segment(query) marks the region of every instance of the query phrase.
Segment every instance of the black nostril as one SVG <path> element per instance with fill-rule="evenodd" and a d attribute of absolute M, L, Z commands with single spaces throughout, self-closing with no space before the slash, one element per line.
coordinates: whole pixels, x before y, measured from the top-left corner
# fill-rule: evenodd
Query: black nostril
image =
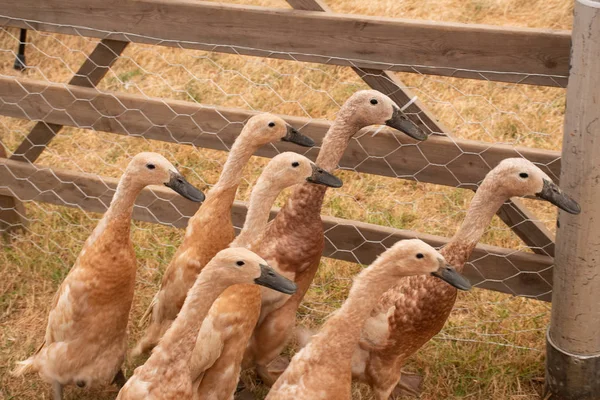
<path fill-rule="evenodd" d="M 179 178 L 176 180 L 180 183 L 184 183 L 183 179 Z"/>

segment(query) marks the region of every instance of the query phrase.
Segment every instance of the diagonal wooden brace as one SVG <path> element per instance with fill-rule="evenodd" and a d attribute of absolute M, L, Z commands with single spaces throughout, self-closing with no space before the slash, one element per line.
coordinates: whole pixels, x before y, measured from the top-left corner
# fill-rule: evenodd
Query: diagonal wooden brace
<path fill-rule="evenodd" d="M 535 215 L 523 205 L 520 200 L 514 199 L 505 203 L 499 211 L 498 215 L 508 227 L 536 253 L 554 257 L 554 241 L 551 233 L 542 223 L 535 219 Z M 352 68 L 370 87 L 387 95 L 401 107 L 409 103 L 415 97 L 406 86 L 392 73 L 386 71 Z M 416 100 L 405 109 L 408 118 L 420 128 L 426 132 L 450 136 L 449 131 L 426 109 L 422 103 Z M 286 0 L 295 10 L 332 12 L 330 8 L 320 0 Z"/>
<path fill-rule="evenodd" d="M 101 81 L 108 71 L 110 67 L 120 56 L 127 46 L 128 42 L 119 41 L 108 39 L 102 39 L 69 82 L 69 84 L 87 87 L 93 87 Z M 38 122 L 14 152 L 10 158 L 12 160 L 34 163 L 58 132 L 62 129 L 61 125 Z M 0 231 L 6 234 L 26 227 L 27 221 L 24 206 L 18 199 L 7 196 L 0 196 Z M 0 145 L 0 157 L 7 157 L 5 149 Z"/>

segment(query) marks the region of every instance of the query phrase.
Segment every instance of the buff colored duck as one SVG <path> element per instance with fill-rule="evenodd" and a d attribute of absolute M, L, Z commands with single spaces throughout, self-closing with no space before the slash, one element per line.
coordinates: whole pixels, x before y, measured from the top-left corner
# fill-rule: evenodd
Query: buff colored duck
<path fill-rule="evenodd" d="M 202 326 L 196 344 L 190 367 L 194 381 L 195 399 L 228 400 L 232 398 L 238 382 L 243 356 L 252 333 L 257 323 L 261 307 L 261 290 L 267 297 L 270 290 L 261 288 L 255 285 L 234 285 L 225 290 L 221 296 L 216 300 Z M 268 223 L 271 208 L 280 192 L 288 187 L 305 182 L 333 187 L 341 187 L 342 183 L 339 179 L 317 167 L 311 160 L 299 154 L 289 152 L 280 154 L 273 158 L 265 168 L 254 187 L 250 198 L 248 214 L 240 235 L 230 244 L 230 248 L 243 247 L 251 250 L 257 244 Z"/>
<path fill-rule="evenodd" d="M 160 288 L 153 300 L 147 313 L 151 313 L 151 320 L 144 336 L 132 352 L 133 357 L 153 348 L 176 316 L 182 306 L 188 291 L 194 283 L 199 272 L 219 251 L 227 247 L 235 237 L 234 229 L 231 219 L 231 210 L 237 189 L 242 177 L 244 168 L 252 155 L 261 147 L 268 143 L 280 140 L 293 142 L 302 146 L 313 146 L 314 142 L 309 138 L 300 134 L 282 119 L 271 114 L 259 114 L 249 119 L 233 145 L 218 181 L 208 194 L 204 204 L 189 221 L 183 241 L 167 268 L 163 277 Z"/>
<path fill-rule="evenodd" d="M 387 291 L 374 308 L 364 327 L 360 344 L 355 350 L 353 371 L 354 378 L 371 385 L 377 400 L 387 400 L 393 392 L 403 391 L 418 395 L 419 379 L 411 379 L 397 386 L 401 377 L 400 371 L 407 358 L 420 348 L 442 329 L 454 305 L 457 294 L 456 289 L 428 276 L 416 276 L 403 279 L 401 283 Z M 576 214 L 580 212 L 579 205 L 559 189 L 545 173 L 532 163 L 522 158 L 504 159 L 500 164 L 488 173 L 474 197 L 462 225 L 446 246 L 440 252 L 460 273 L 493 217 L 505 201 L 516 196 L 536 196 L 549 202 L 570 213 Z"/>
<path fill-rule="evenodd" d="M 201 325 L 213 302 L 226 288 L 236 284 L 258 284 L 288 294 L 293 293 L 296 288 L 294 283 L 279 275 L 258 256 L 245 248 L 234 248 L 221 251 L 203 268 L 187 297 L 179 315 L 154 349 L 150 357 L 143 366 L 138 367 L 119 393 L 117 400 L 157 400 L 192 399 L 193 394 L 189 366 L 190 359 Z"/>
<path fill-rule="evenodd" d="M 316 273 L 324 246 L 324 234 L 320 213 L 326 187 L 304 183 L 296 188 L 276 218 L 269 224 L 259 247 L 254 247 L 255 251 L 270 262 L 276 270 L 294 279 L 298 286 L 298 291 L 290 298 L 271 294 L 263 299 L 260 319 L 249 347 L 245 360 L 246 365 L 255 364 L 259 375 L 266 384 L 271 385 L 276 378 L 277 371 L 269 369 L 269 365 L 280 353 L 286 344 L 295 322 L 296 311 Z M 336 119 L 325 136 L 316 164 L 325 170 L 330 172 L 336 169 L 350 139 L 362 128 L 377 124 L 385 124 L 397 129 L 418 140 L 424 140 L 427 136 L 405 117 L 390 98 L 377 91 L 372 90 L 356 91 L 341 108 Z"/>
<path fill-rule="evenodd" d="M 130 236 L 131 218 L 135 200 L 145 186 L 155 184 L 166 185 L 186 198 L 196 202 L 203 201 L 204 195 L 185 180 L 173 165 L 161 155 L 154 153 L 140 153 L 132 159 L 120 180 L 110 206 L 85 244 L 74 265 L 56 293 L 48 319 L 44 342 L 33 356 L 21 362 L 14 375 L 19 375 L 29 372 L 38 372 L 45 381 L 52 383 L 54 400 L 62 399 L 63 385 L 75 384 L 81 388 L 111 383 L 114 378 L 119 385 L 125 382 L 120 367 L 126 354 L 126 329 L 133 297 L 136 273 L 136 259 Z"/>
<path fill-rule="evenodd" d="M 443 286 L 449 284 L 467 291 L 470 287 L 469 282 L 447 264 L 443 256 L 430 246 L 418 239 L 399 241 L 388 250 L 383 253 L 367 268 L 362 271 L 355 279 L 347 299 L 341 308 L 331 316 L 307 346 L 295 355 L 287 368 L 271 388 L 266 400 L 318 400 L 347 400 L 351 399 L 352 357 L 356 346 L 360 339 L 362 327 L 382 293 L 396 284 L 403 277 L 417 275 L 435 276 Z"/>

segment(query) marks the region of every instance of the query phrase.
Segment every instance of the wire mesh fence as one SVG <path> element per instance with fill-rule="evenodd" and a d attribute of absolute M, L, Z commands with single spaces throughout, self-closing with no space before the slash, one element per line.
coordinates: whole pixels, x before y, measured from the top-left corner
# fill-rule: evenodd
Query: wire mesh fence
<path fill-rule="evenodd" d="M 57 119 L 63 126 L 35 163 L 36 168 L 51 168 L 49 174 L 58 182 L 80 187 L 82 198 L 88 193 L 84 182 L 65 180 L 64 170 L 118 179 L 131 157 L 141 151 L 157 151 L 173 161 L 192 183 L 207 190 L 216 182 L 228 153 L 214 149 L 228 149 L 250 112 L 270 112 L 294 117 L 308 124 L 331 120 L 351 93 L 368 87 L 350 67 L 300 62 L 290 53 L 286 59 L 239 55 L 234 45 L 224 53 L 221 45 L 213 51 L 187 50 L 185 44 L 164 46 L 160 38 L 151 38 L 158 45 L 129 44 L 97 86 L 97 94 L 84 100 L 67 83 L 100 41 L 83 35 L 63 35 L 38 31 L 29 23 L 26 67 L 21 73 L 12 69 L 19 43 L 19 30 L 6 26 L 0 29 L 0 78 L 14 83 L 0 98 L 0 110 L 17 110 L 22 117 L 0 116 L 0 142 L 11 156 L 38 122 Z M 565 91 L 558 87 L 543 87 L 421 74 L 419 66 L 411 66 L 413 72 L 395 74 L 446 129 L 456 157 L 440 162 L 419 144 L 382 141 L 376 131 L 361 131 L 352 141 L 353 161 L 341 164 L 342 189 L 329 190 L 321 214 L 346 220 L 329 226 L 327 232 L 361 223 L 451 237 L 461 223 L 472 195 L 473 181 L 463 178 L 453 161 L 470 151 L 488 171 L 495 166 L 484 154 L 506 145 L 548 149 L 546 167 L 551 171 L 560 150 Z M 497 277 L 475 263 L 471 267 L 481 275 L 477 285 L 495 284 L 508 294 L 478 290 L 461 296 L 446 327 L 407 367 L 440 379 L 431 379 L 425 389 L 433 398 L 452 397 L 475 390 L 484 398 L 493 392 L 501 399 L 503 395 L 533 396 L 541 372 L 541 362 L 549 304 L 513 295 L 547 299 L 551 291 L 551 263 L 525 273 L 512 254 L 533 252 L 497 216 L 481 241 L 485 244 L 505 248 L 506 252 L 488 254 L 486 248 L 475 258 L 502 257 L 508 271 Z M 62 196 L 61 185 L 38 187 L 31 176 L 6 168 L 13 181 L 29 180 L 25 205 L 26 231 L 15 235 L 1 253 L 0 315 L 3 371 L 39 344 L 50 299 L 101 215 Z M 371 238 L 358 228 L 327 239 L 330 258 L 325 258 L 299 313 L 299 324 L 317 326 L 344 301 L 353 276 L 373 249 L 385 250 L 393 236 L 387 232 Z M 192 212 L 185 210 L 169 220 L 154 214 L 156 224 L 134 221 L 133 238 L 139 262 L 138 281 L 132 321 L 137 321 L 151 300 L 165 268 L 181 240 L 181 226 Z M 178 130 L 177 120 L 195 121 L 192 115 L 177 112 L 183 101 L 219 117 L 217 122 L 197 125 L 190 133 Z M 253 157 L 246 169 L 236 199 L 247 201 L 253 184 L 268 159 Z M 552 232 L 557 210 L 535 200 L 523 201 Z M 36 392 L 35 384 L 13 382 L 4 377 L 2 395 L 23 398 Z M 419 165 L 398 171 L 394 158 L 403 158 L 407 147 L 422 155 Z M 541 282 L 533 294 L 512 285 L 531 273 Z M 172 111 L 168 120 L 158 120 L 151 107 L 144 106 L 155 101 Z M 114 190 L 108 185 L 95 195 L 99 211 L 106 206 Z M 444 175 L 445 185 L 429 183 L 428 167 Z M 48 192 L 71 207 L 40 202 Z M 479 141 L 480 154 L 462 146 L 465 140 Z M 368 174 L 371 165 L 388 166 L 384 174 Z M 14 188 L 0 181 L 0 189 L 19 197 Z M 120 104 L 118 113 L 110 113 L 100 105 Z M 357 387 L 354 398 L 369 398 L 366 389 Z M 136 323 L 131 324 L 132 343 L 138 336 Z M 152 215 L 152 202 L 139 206 Z M 313 156 L 319 150 L 292 149 Z M 461 380 L 460 385 L 441 384 L 444 380 Z M 127 103 L 125 95 L 136 96 L 137 103 Z M 277 206 L 284 204 L 288 191 L 278 199 Z M 268 154 L 275 154 L 281 149 L 273 145 Z M 498 393 L 499 382 L 510 382 Z M 158 130 L 166 141 L 156 139 Z M 205 140 L 215 144 L 204 149 Z"/>

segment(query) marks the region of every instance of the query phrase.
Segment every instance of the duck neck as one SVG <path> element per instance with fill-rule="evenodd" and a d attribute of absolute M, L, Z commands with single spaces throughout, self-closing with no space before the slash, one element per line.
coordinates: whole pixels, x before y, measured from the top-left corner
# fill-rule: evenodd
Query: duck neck
<path fill-rule="evenodd" d="M 145 365 L 155 368 L 159 366 L 167 368 L 174 363 L 183 363 L 187 365 L 192 354 L 200 328 L 213 303 L 218 297 L 229 285 L 225 279 L 217 273 L 205 268 L 200 274 L 187 296 L 183 306 L 176 319 L 163 337 Z"/>
<path fill-rule="evenodd" d="M 261 175 L 252 191 L 249 204 L 249 207 L 245 222 L 240 235 L 232 242 L 231 247 L 248 247 L 264 232 L 268 223 L 271 208 L 282 189 L 275 186 Z"/>
<path fill-rule="evenodd" d="M 460 271 L 461 271 L 479 241 L 495 215 L 504 202 L 508 200 L 510 196 L 502 192 L 501 186 L 497 184 L 497 181 L 492 174 L 486 178 L 478 189 L 472 200 L 464 220 L 457 232 L 451 239 L 444 249 L 444 254 L 454 254 L 454 259 L 447 259 Z"/>
<path fill-rule="evenodd" d="M 350 138 L 362 128 L 357 124 L 353 123 L 352 113 L 351 109 L 342 107 L 333 123 L 325 136 L 319 153 L 316 162 L 318 166 L 329 172 L 333 171 L 337 168 L 342 157 L 348 145 Z"/>
<path fill-rule="evenodd" d="M 352 122 L 352 110 L 347 108 L 342 107 L 336 119 L 333 123 L 325 136 L 315 164 L 329 172 L 333 172 L 338 166 L 348 145 L 350 138 L 360 130 L 361 126 Z M 325 185 L 316 185 L 308 183 L 304 183 L 296 189 L 292 198 L 294 209 L 298 217 L 302 219 L 320 217 L 319 215 L 327 188 Z"/>
<path fill-rule="evenodd" d="M 145 186 L 135 181 L 132 176 L 125 172 L 119 182 L 115 193 L 108 209 L 100 221 L 90 237 L 91 239 L 88 245 L 90 245 L 109 228 L 111 231 L 111 235 L 117 234 L 122 237 L 129 237 L 132 213 L 136 198 Z"/>
<path fill-rule="evenodd" d="M 232 189 L 236 190 L 242 178 L 244 168 L 253 154 L 258 148 L 259 146 L 252 145 L 247 138 L 246 132 L 242 131 L 242 132 L 233 145 L 228 156 L 219 179 L 211 191 L 220 191 Z"/>
<path fill-rule="evenodd" d="M 387 262 L 380 257 L 375 263 L 360 273 L 355 279 L 348 297 L 340 309 L 326 322 L 321 331 L 310 343 L 315 342 L 313 349 L 319 349 L 336 363 L 342 363 L 352 359 L 352 355 L 359 340 L 365 322 L 373 310 L 382 294 L 394 285 L 394 280 L 382 273 L 379 265 Z"/>

